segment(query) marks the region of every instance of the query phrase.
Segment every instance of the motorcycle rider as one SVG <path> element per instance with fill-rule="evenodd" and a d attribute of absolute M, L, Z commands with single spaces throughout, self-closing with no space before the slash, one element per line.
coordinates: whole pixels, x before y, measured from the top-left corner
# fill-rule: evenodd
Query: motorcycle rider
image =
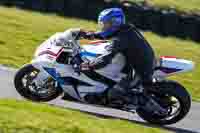
<path fill-rule="evenodd" d="M 86 39 L 111 39 L 112 42 L 108 50 L 108 53 L 97 58 L 96 60 L 89 63 L 85 63 L 85 62 L 81 64 L 81 68 L 84 72 L 84 70 L 94 70 L 111 67 L 109 69 L 110 71 L 114 70 L 113 66 L 109 64 L 116 63 L 118 59 L 122 59 L 124 57 L 125 61 L 134 69 L 141 80 L 143 85 L 148 85 L 152 83 L 152 77 L 154 68 L 155 58 L 154 52 L 152 48 L 142 35 L 134 26 L 130 24 L 126 24 L 125 20 L 125 16 L 121 8 L 111 8 L 109 9 L 103 10 L 100 14 L 98 18 L 98 24 L 102 27 L 100 32 L 88 32 L 81 30 L 78 37 L 82 37 Z M 119 84 L 115 86 L 109 90 L 109 98 L 114 101 L 121 99 L 126 99 L 126 89 L 129 85 L 129 81 L 122 79 Z M 120 73 L 124 67 L 123 65 L 118 68 Z"/>

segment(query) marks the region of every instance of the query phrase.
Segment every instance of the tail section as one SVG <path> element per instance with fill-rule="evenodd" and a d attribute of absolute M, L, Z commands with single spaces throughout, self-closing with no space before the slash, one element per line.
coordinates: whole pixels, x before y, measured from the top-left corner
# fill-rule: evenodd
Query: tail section
<path fill-rule="evenodd" d="M 169 76 L 173 74 L 186 72 L 191 71 L 194 67 L 194 63 L 191 61 L 183 59 L 175 58 L 177 57 L 167 56 L 162 56 L 158 59 L 157 64 L 157 65 L 155 69 L 154 75 L 158 77 L 164 77 Z"/>

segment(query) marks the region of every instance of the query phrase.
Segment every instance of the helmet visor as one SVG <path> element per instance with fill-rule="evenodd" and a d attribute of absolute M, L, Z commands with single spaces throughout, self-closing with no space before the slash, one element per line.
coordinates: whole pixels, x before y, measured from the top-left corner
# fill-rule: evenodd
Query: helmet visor
<path fill-rule="evenodd" d="M 112 26 L 112 22 L 109 21 L 105 22 L 100 21 L 99 23 L 98 21 L 98 29 L 101 31 L 105 31 L 111 28 Z"/>

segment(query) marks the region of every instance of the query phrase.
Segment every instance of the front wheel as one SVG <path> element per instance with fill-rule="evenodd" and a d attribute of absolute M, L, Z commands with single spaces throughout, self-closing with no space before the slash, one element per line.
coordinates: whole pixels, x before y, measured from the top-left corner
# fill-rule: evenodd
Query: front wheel
<path fill-rule="evenodd" d="M 147 109 L 138 108 L 137 112 L 140 117 L 145 120 L 149 122 L 154 124 L 165 125 L 173 124 L 183 119 L 188 113 L 190 109 L 191 105 L 191 99 L 189 94 L 183 86 L 178 83 L 174 81 L 161 81 L 163 82 L 158 82 L 153 85 L 152 90 L 150 88 L 150 91 L 148 93 L 149 96 L 158 103 L 159 103 L 159 105 L 167 110 L 167 114 L 163 116 L 161 116 L 154 114 L 148 112 Z"/>
<path fill-rule="evenodd" d="M 16 74 L 14 80 L 14 84 L 17 91 L 21 96 L 29 100 L 39 102 L 47 102 L 56 98 L 62 93 L 62 90 L 58 88 L 55 88 L 55 81 L 51 78 L 48 79 L 48 82 L 45 83 L 44 87 L 39 87 L 34 84 L 33 81 L 37 76 L 39 72 L 39 71 L 30 64 L 28 64 L 21 68 Z"/>

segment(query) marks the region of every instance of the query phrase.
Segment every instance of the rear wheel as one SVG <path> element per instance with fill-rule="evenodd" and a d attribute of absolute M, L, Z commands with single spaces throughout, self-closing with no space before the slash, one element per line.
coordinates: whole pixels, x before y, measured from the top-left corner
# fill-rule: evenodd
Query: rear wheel
<path fill-rule="evenodd" d="M 148 92 L 148 95 L 150 95 L 152 99 L 156 101 L 161 107 L 167 110 L 167 114 L 163 116 L 162 114 L 162 116 L 150 113 L 146 110 L 149 110 L 147 109 L 138 108 L 137 112 L 140 117 L 145 120 L 151 123 L 155 124 L 164 125 L 173 124 L 179 121 L 185 117 L 189 111 L 191 106 L 191 99 L 189 94 L 183 86 L 178 83 L 174 81 L 164 81 L 156 83 L 155 84 L 152 88 L 153 88 L 152 91 Z"/>
<path fill-rule="evenodd" d="M 58 97 L 62 92 L 63 91 L 59 88 L 55 88 L 55 81 L 51 77 L 48 79 L 43 87 L 39 87 L 34 84 L 33 80 L 36 78 L 39 71 L 30 64 L 28 64 L 21 68 L 16 74 L 14 80 L 14 84 L 17 91 L 21 96 L 29 100 L 39 102 L 46 102 L 54 99 Z"/>

